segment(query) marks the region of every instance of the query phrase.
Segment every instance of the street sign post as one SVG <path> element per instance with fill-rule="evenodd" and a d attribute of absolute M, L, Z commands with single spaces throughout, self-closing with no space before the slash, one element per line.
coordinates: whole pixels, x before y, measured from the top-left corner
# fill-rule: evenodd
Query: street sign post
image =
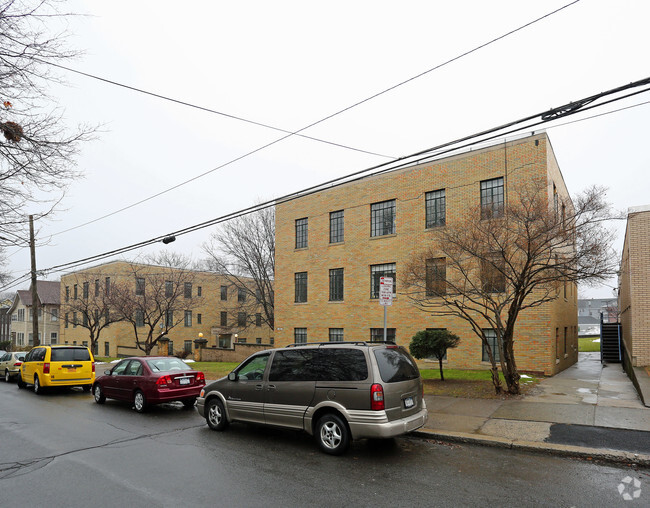
<path fill-rule="evenodd" d="M 384 309 L 384 326 L 383 339 L 385 343 L 387 340 L 387 310 L 388 306 L 392 305 L 393 295 L 393 277 L 385 277 L 380 277 L 379 300 L 380 305 L 382 305 Z"/>

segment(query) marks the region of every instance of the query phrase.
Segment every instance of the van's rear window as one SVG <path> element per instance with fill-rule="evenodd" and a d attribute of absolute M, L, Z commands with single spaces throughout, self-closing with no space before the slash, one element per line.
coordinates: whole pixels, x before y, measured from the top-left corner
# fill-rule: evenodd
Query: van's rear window
<path fill-rule="evenodd" d="M 402 347 L 397 348 L 387 348 L 375 349 L 374 352 L 377 362 L 382 380 L 387 383 L 404 381 L 418 378 L 419 374 L 418 368 L 414 361 Z"/>
<path fill-rule="evenodd" d="M 74 361 L 91 361 L 89 350 L 85 348 L 52 348 L 51 353 L 51 362 Z"/>

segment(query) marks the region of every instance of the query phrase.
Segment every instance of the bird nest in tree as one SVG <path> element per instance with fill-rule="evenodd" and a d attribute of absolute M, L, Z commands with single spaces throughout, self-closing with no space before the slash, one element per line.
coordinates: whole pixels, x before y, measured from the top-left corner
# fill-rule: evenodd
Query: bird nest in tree
<path fill-rule="evenodd" d="M 18 124 L 14 122 L 6 122 L 4 123 L 0 123 L 0 129 L 3 133 L 5 138 L 9 141 L 15 142 L 19 142 L 23 135 L 23 131 L 22 127 Z"/>

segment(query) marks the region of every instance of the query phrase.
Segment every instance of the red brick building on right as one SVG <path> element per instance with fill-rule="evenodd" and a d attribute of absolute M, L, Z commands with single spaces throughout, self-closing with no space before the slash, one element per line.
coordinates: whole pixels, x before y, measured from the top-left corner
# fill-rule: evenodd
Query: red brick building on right
<path fill-rule="evenodd" d="M 619 278 L 619 305 L 623 339 L 625 346 L 626 362 L 634 367 L 650 366 L 650 205 L 629 208 Z"/>

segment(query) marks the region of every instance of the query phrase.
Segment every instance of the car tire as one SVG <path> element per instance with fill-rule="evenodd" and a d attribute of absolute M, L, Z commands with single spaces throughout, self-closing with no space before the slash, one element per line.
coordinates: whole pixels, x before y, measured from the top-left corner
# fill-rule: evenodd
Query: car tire
<path fill-rule="evenodd" d="M 333 413 L 329 413 L 320 418 L 317 423 L 315 435 L 319 446 L 325 453 L 332 455 L 339 455 L 345 452 L 349 446 L 350 442 L 350 433 L 346 423 L 342 418 Z"/>
<path fill-rule="evenodd" d="M 6 369 L 5 368 L 4 379 L 6 383 L 9 383 L 11 378 L 8 370 Z"/>
<path fill-rule="evenodd" d="M 184 408 L 189 409 L 191 409 L 195 406 L 196 402 L 196 398 L 195 397 L 188 399 L 184 399 L 182 402 L 184 406 Z"/>
<path fill-rule="evenodd" d="M 96 384 L 94 387 L 93 391 L 94 399 L 97 404 L 102 404 L 105 402 L 106 398 L 100 385 Z"/>
<path fill-rule="evenodd" d="M 38 375 L 35 375 L 34 380 L 34 393 L 38 395 L 42 395 L 43 393 L 43 388 L 41 385 Z"/>
<path fill-rule="evenodd" d="M 22 377 L 19 373 L 19 376 L 17 380 L 17 385 L 19 389 L 23 389 L 26 387 L 26 383 L 22 380 Z"/>
<path fill-rule="evenodd" d="M 135 410 L 139 413 L 142 413 L 146 411 L 146 398 L 144 394 L 141 390 L 137 390 L 134 395 L 134 406 Z"/>
<path fill-rule="evenodd" d="M 228 425 L 225 410 L 222 401 L 217 398 L 213 398 L 208 401 L 206 407 L 205 416 L 207 424 L 212 430 L 221 431 L 225 429 Z"/>

